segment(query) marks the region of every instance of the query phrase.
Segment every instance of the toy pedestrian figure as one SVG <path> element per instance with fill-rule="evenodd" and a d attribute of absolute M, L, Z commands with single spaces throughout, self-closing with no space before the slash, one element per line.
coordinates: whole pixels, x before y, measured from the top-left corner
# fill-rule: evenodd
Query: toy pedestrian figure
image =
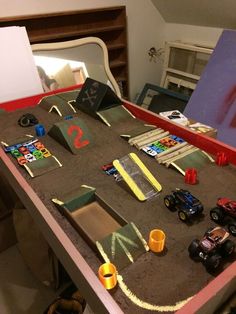
<path fill-rule="evenodd" d="M 46 73 L 42 67 L 38 66 L 37 67 L 41 82 L 44 92 L 46 92 L 58 89 L 59 87 L 59 86 L 55 79 L 51 79 Z"/>

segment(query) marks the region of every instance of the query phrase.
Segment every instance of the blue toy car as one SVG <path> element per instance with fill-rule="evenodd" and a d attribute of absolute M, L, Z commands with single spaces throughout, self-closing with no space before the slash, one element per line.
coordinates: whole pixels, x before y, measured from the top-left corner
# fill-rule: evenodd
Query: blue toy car
<path fill-rule="evenodd" d="M 178 210 L 178 216 L 181 221 L 186 221 L 193 217 L 197 216 L 201 214 L 203 210 L 203 206 L 201 202 L 194 196 L 188 191 L 183 189 L 176 189 L 176 191 L 173 191 L 171 195 L 166 195 L 164 198 L 164 202 L 166 207 L 172 211 Z"/>

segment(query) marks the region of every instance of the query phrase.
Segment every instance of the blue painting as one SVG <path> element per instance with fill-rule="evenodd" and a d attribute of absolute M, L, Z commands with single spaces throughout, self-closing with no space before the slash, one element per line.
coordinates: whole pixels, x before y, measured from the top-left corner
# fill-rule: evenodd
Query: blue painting
<path fill-rule="evenodd" d="M 218 130 L 217 138 L 227 144 L 236 147 L 236 31 L 232 30 L 224 30 L 212 54 L 210 59 L 203 72 L 195 90 L 192 95 L 185 109 L 184 114 L 200 122 L 210 125 Z"/>

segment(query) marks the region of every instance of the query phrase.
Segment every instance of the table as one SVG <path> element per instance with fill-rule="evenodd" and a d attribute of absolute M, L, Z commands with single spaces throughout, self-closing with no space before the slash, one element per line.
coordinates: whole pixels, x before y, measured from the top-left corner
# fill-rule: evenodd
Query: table
<path fill-rule="evenodd" d="M 199 172 L 199 185 L 186 186 L 182 176 L 173 170 L 157 164 L 153 159 L 139 152 L 118 136 L 126 130 L 136 126 L 138 122 L 134 120 L 132 125 L 125 123 L 109 128 L 100 122 L 80 112 L 79 117 L 83 119 L 91 131 L 93 143 L 88 150 L 84 149 L 77 155 L 73 155 L 47 135 L 42 140 L 47 148 L 51 150 L 62 163 L 63 167 L 39 177 L 31 179 L 27 173 L 22 169 L 1 149 L 0 154 L 0 167 L 25 206 L 31 214 L 37 225 L 74 282 L 83 293 L 86 299 L 95 313 L 153 313 L 152 309 L 169 312 L 190 313 L 189 307 L 193 308 L 200 313 L 212 313 L 212 308 L 217 308 L 222 300 L 219 295 L 226 297 L 233 292 L 235 282 L 236 262 L 230 261 L 225 265 L 226 269 L 222 272 L 212 281 L 213 276 L 207 273 L 201 263 L 197 264 L 188 258 L 187 247 L 193 238 L 203 233 L 212 223 L 209 218 L 208 210 L 214 207 L 217 197 L 226 195 L 234 200 L 236 181 L 236 150 L 215 140 L 172 123 L 125 100 L 124 104 L 137 118 L 165 129 L 214 155 L 220 151 L 226 153 L 231 164 L 226 167 L 220 167 L 213 165 Z M 81 184 L 85 184 L 96 187 L 97 192 L 110 204 L 128 221 L 134 222 L 146 240 L 151 229 L 158 227 L 166 232 L 167 237 L 165 253 L 160 257 L 150 252 L 142 255 L 135 263 L 124 269 L 121 273 L 123 280 L 122 284 L 113 291 L 109 292 L 104 289 L 97 277 L 97 270 L 102 261 L 72 227 L 66 219 L 60 214 L 51 201 L 52 197 L 58 196 L 65 191 Z M 141 159 L 163 186 L 163 190 L 156 199 L 143 203 L 137 201 L 132 195 L 115 183 L 111 177 L 105 175 L 101 170 L 101 166 L 114 159 L 124 156 L 130 152 L 136 152 Z M 16 122 L 20 115 L 27 111 L 35 114 L 48 130 L 52 124 L 60 120 L 59 116 L 47 113 L 36 104 L 45 94 L 3 104 L 0 106 L 13 112 L 0 115 L 0 125 L 4 126 L 0 132 L 1 139 L 16 132 L 20 135 L 26 131 L 19 127 Z M 205 207 L 205 216 L 203 220 L 190 226 L 180 222 L 175 214 L 168 211 L 163 204 L 163 197 L 178 186 L 190 189 L 194 194 L 199 196 Z M 178 302 L 187 300 L 196 294 L 181 310 Z M 24 109 L 13 110 L 24 106 Z"/>

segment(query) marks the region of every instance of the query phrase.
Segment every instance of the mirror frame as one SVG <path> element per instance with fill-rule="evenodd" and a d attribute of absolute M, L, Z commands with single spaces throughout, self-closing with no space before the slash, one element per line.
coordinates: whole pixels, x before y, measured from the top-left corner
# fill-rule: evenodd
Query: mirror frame
<path fill-rule="evenodd" d="M 31 45 L 32 52 L 37 51 L 46 51 L 59 50 L 69 48 L 73 48 L 88 44 L 96 44 L 100 46 L 103 52 L 104 69 L 107 76 L 112 85 L 117 96 L 121 98 L 121 93 L 118 85 L 112 73 L 111 72 L 109 65 L 108 50 L 106 45 L 100 38 L 96 37 L 84 37 L 86 38 L 77 39 L 63 42 L 47 43 L 35 44 Z"/>

